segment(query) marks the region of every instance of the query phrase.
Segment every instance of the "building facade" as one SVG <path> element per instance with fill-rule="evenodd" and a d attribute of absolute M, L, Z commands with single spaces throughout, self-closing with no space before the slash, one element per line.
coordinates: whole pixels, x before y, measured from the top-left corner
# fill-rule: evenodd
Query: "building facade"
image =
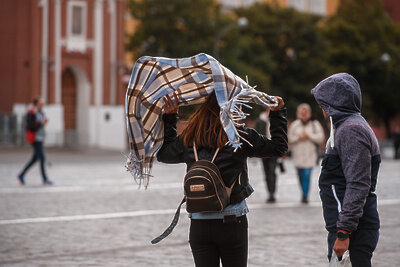
<path fill-rule="evenodd" d="M 125 0 L 4 0 L 0 10 L 0 33 L 3 40 L 0 44 L 0 113 L 16 113 L 20 125 L 29 103 L 36 97 L 41 96 L 45 103 L 44 109 L 48 118 L 46 145 L 93 146 L 105 148 L 124 149 L 126 142 L 124 122 L 124 97 L 126 88 L 123 79 L 126 69 L 124 63 L 124 22 Z"/>
<path fill-rule="evenodd" d="M 246 7 L 251 5 L 257 2 L 269 3 L 274 5 L 288 7 L 292 7 L 300 11 L 305 12 L 316 14 L 323 16 L 329 16 L 335 13 L 338 7 L 340 0 L 221 0 L 219 1 L 223 7 L 230 8 Z"/>
<path fill-rule="evenodd" d="M 300 11 L 304 12 L 311 13 L 323 16 L 329 16 L 335 14 L 340 4 L 340 0 L 220 0 L 221 5 L 226 8 L 229 9 L 241 7 L 246 7 L 251 5 L 257 2 L 267 3 L 279 6 L 288 7 L 292 7 Z M 382 4 L 384 8 L 387 13 L 396 23 L 400 23 L 400 0 L 382 0 Z"/>
<path fill-rule="evenodd" d="M 398 24 L 400 24 L 400 1 L 398 0 L 382 0 L 383 7 L 388 15 Z"/>

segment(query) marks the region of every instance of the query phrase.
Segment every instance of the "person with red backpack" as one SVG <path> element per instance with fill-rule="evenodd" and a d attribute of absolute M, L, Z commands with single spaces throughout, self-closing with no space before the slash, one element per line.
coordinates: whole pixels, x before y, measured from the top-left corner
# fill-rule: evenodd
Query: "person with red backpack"
<path fill-rule="evenodd" d="M 37 160 L 40 160 L 40 164 L 42 177 L 43 181 L 43 185 L 51 185 L 53 184 L 47 177 L 45 169 L 45 156 L 43 148 L 43 144 L 45 137 L 45 130 L 44 128 L 48 121 L 42 109 L 43 107 L 43 99 L 39 98 L 35 98 L 33 101 L 33 106 L 28 112 L 26 120 L 27 124 L 26 127 L 26 139 L 28 143 L 32 145 L 33 149 L 33 154 L 31 159 L 17 177 L 21 185 L 25 185 L 24 175 Z"/>

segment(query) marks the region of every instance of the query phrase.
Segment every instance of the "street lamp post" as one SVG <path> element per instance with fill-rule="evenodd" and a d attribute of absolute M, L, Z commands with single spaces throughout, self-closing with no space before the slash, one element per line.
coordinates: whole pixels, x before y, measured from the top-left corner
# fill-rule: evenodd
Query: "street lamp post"
<path fill-rule="evenodd" d="M 248 21 L 247 18 L 243 17 L 240 17 L 237 21 L 236 23 L 232 23 L 225 26 L 218 32 L 215 38 L 213 46 L 213 54 L 214 56 L 218 61 L 219 57 L 219 43 L 223 36 L 232 29 L 238 27 L 243 28 L 247 26 L 248 25 Z"/>
<path fill-rule="evenodd" d="M 382 54 L 380 59 L 381 59 L 382 62 L 386 63 L 390 61 L 391 59 L 390 55 L 386 52 Z"/>

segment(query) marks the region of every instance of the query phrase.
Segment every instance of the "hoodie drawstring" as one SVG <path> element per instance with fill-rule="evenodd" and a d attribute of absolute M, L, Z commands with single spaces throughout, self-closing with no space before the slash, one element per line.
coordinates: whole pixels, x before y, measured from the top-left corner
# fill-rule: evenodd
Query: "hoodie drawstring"
<path fill-rule="evenodd" d="M 333 122 L 332 116 L 328 117 L 330 118 L 331 128 L 329 139 L 328 138 L 327 144 L 331 144 L 330 145 L 333 150 L 334 146 L 334 134 L 335 130 Z"/>

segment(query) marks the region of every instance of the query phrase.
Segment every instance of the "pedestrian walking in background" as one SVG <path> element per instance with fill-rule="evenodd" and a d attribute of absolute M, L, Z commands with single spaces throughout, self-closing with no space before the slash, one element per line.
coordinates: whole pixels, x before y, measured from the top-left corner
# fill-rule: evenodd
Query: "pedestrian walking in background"
<path fill-rule="evenodd" d="M 191 222 L 189 236 L 189 241 L 196 267 L 209 267 L 220 266 L 220 260 L 225 267 L 247 266 L 248 244 L 248 227 L 247 218 L 248 208 L 245 200 L 253 191 L 249 181 L 247 170 L 247 157 L 279 157 L 287 152 L 287 129 L 286 110 L 283 101 L 280 97 L 276 97 L 279 102 L 277 107 L 271 108 L 270 117 L 271 140 L 253 130 L 242 126 L 238 128 L 241 136 L 247 141 L 242 143 L 241 147 L 236 150 L 231 146 L 226 145 L 228 139 L 220 120 L 220 109 L 214 92 L 207 96 L 206 100 L 191 117 L 186 128 L 181 135 L 177 136 L 176 126 L 178 118 L 178 97 L 174 94 L 175 101 L 171 100 L 168 95 L 164 100 L 164 142 L 156 157 L 159 161 L 167 163 L 186 163 L 188 170 L 196 161 L 193 147 L 195 143 L 197 148 L 198 158 L 210 160 L 216 154 L 214 163 L 218 168 L 225 186 L 229 187 L 233 186 L 229 205 L 221 212 L 199 213 L 190 213 Z"/>
<path fill-rule="evenodd" d="M 323 129 L 320 123 L 316 120 L 311 120 L 312 111 L 310 105 L 302 102 L 297 109 L 297 119 L 290 126 L 288 130 L 288 137 L 291 153 L 297 172 L 302 192 L 302 197 L 301 199 L 302 203 L 308 203 L 308 197 L 310 185 L 310 180 L 312 169 L 316 164 L 319 155 L 318 154 L 319 145 L 323 142 L 325 137 Z"/>
<path fill-rule="evenodd" d="M 278 158 L 276 157 L 269 157 L 265 158 L 262 158 L 262 162 L 264 170 L 266 185 L 268 194 L 267 203 L 275 203 L 276 201 L 275 195 L 276 189 L 276 183 L 277 177 L 276 170 Z M 269 139 L 271 139 L 270 129 L 270 125 L 269 116 L 270 110 L 268 107 L 264 112 L 260 113 L 255 125 L 255 130 L 260 134 L 265 135 Z M 282 162 L 279 164 L 283 164 Z"/>
<path fill-rule="evenodd" d="M 397 124 L 395 127 L 393 134 L 394 146 L 394 158 L 396 159 L 400 159 L 400 124 Z"/>
<path fill-rule="evenodd" d="M 26 139 L 28 143 L 32 145 L 33 149 L 33 153 L 32 157 L 18 176 L 18 179 L 21 185 L 25 185 L 25 179 L 24 177 L 26 173 L 34 164 L 38 159 L 40 162 L 40 168 L 42 177 L 43 185 L 52 185 L 52 183 L 47 177 L 45 167 L 45 156 L 43 148 L 43 144 L 45 139 L 45 128 L 44 128 L 48 121 L 42 109 L 43 107 L 43 98 L 35 98 L 33 101 L 33 106 L 28 112 L 26 122 Z"/>
<path fill-rule="evenodd" d="M 320 195 L 323 207 L 323 213 L 328 234 L 328 258 L 331 259 L 333 249 L 339 258 L 349 249 L 350 259 L 353 267 L 371 267 L 371 259 L 379 238 L 380 221 L 377 209 L 377 197 L 375 193 L 378 172 L 381 160 L 378 142 L 373 130 L 361 114 L 361 103 L 362 103 L 360 86 L 354 77 L 346 73 L 340 73 L 331 76 L 320 82 L 311 92 L 322 109 L 325 117 L 331 120 L 331 129 L 319 179 Z"/>

